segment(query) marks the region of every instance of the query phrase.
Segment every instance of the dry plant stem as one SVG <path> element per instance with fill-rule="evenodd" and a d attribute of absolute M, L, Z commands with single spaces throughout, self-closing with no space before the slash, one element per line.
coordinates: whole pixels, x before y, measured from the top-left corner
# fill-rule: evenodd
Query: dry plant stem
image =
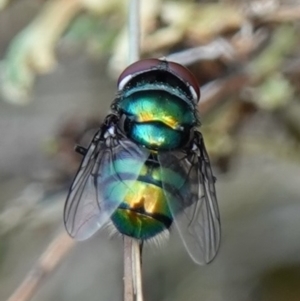
<path fill-rule="evenodd" d="M 42 255 L 39 260 L 26 277 L 23 282 L 10 298 L 6 301 L 26 301 L 30 300 L 41 284 L 46 278 L 50 274 L 51 274 L 61 261 L 65 255 L 69 253 L 72 248 L 75 244 L 74 240 L 71 239 L 67 234 L 68 233 L 63 232 L 50 244 L 46 250 Z"/>
<path fill-rule="evenodd" d="M 132 242 L 133 242 L 132 238 L 128 237 L 129 236 L 124 236 L 124 301 L 134 301 L 133 283 L 133 279 L 132 277 L 133 273 L 132 268 L 133 268 L 132 263 L 132 246 L 133 248 Z"/>
<path fill-rule="evenodd" d="M 143 301 L 142 292 L 141 269 L 140 246 L 138 241 L 130 237 L 124 236 L 124 301 Z M 129 55 L 128 59 L 130 64 L 139 59 L 140 45 L 140 25 L 139 14 L 140 16 L 139 1 L 141 0 L 130 0 L 129 7 L 129 18 L 128 22 L 129 32 Z"/>
<path fill-rule="evenodd" d="M 132 252 L 133 252 L 132 256 L 133 260 L 133 265 L 134 285 L 134 290 L 136 297 L 136 301 L 143 301 L 142 284 L 142 273 L 141 264 L 142 248 L 140 242 L 134 239 L 133 243 Z"/>
<path fill-rule="evenodd" d="M 141 258 L 141 246 L 139 241 L 127 236 L 124 236 L 124 301 L 143 301 L 142 284 Z"/>
<path fill-rule="evenodd" d="M 235 50 L 228 41 L 222 38 L 217 38 L 217 39 L 205 45 L 192 48 L 171 54 L 166 56 L 166 59 L 177 62 L 183 65 L 190 65 L 196 62 L 203 60 L 212 60 L 223 57 L 233 61 L 235 58 Z"/>
<path fill-rule="evenodd" d="M 130 0 L 128 17 L 129 17 L 128 21 L 129 33 L 129 54 L 128 58 L 129 64 L 130 64 L 138 60 L 140 56 L 140 18 L 139 20 L 140 5 L 139 0 Z"/>

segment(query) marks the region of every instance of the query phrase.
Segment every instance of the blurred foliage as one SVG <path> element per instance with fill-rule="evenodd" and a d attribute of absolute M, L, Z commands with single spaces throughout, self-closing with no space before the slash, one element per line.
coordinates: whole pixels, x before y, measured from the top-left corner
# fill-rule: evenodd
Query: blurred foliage
<path fill-rule="evenodd" d="M 231 1 L 207 2 L 187 1 L 157 1 L 141 1 L 142 5 L 141 14 L 142 56 L 166 56 L 173 51 L 172 59 L 185 63 L 184 50 L 195 48 L 194 54 L 189 55 L 189 66 L 196 75 L 205 92 L 205 86 L 213 82 L 217 95 L 208 96 L 213 92 L 204 93 L 205 103 L 200 104 L 200 110 L 204 115 L 213 114 L 215 122 L 211 131 L 221 136 L 209 147 L 218 151 L 214 152 L 217 161 L 221 158 L 230 158 L 238 146 L 236 138 L 251 115 L 258 110 L 272 114 L 276 113 L 285 117 L 279 120 L 297 143 L 300 130 L 299 126 L 285 109 L 290 105 L 298 106 L 297 70 L 287 71 L 287 64 L 298 60 L 299 32 L 298 20 L 300 19 L 299 6 L 298 2 L 260 1 L 239 2 Z M 55 50 L 59 49 L 66 54 L 84 48 L 89 56 L 98 59 L 110 53 L 111 55 L 108 65 L 111 76 L 116 77 L 126 65 L 127 54 L 126 13 L 124 1 L 67 1 L 53 0 L 42 3 L 35 19 L 12 40 L 1 66 L 2 75 L 1 88 L 3 99 L 15 103 L 26 103 L 32 90 L 36 74 L 51 72 L 56 65 Z M 232 116 L 234 122 L 222 124 L 223 119 L 228 119 L 227 115 Z M 215 43 L 211 51 L 201 53 L 202 49 Z M 234 104 L 228 107 L 220 104 L 228 101 Z M 250 112 L 248 108 L 250 103 L 253 107 Z M 215 58 L 210 57 L 215 50 Z M 240 114 L 241 110 L 248 114 Z M 241 77 L 245 78 L 239 83 Z"/>
<path fill-rule="evenodd" d="M 283 300 L 290 301 L 298 301 L 300 294 L 299 280 L 300 282 L 300 271 L 299 266 L 290 266 L 278 267 L 275 269 L 268 270 L 262 275 L 260 284 L 255 291 L 255 295 L 257 300 L 268 301 L 266 300 L 279 301 Z"/>

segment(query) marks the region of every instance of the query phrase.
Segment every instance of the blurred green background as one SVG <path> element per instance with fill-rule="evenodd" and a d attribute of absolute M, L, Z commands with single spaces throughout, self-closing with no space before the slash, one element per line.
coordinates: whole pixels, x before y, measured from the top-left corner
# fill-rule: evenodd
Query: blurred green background
<path fill-rule="evenodd" d="M 175 231 L 162 246 L 146 244 L 143 255 L 144 291 L 145 300 L 258 301 L 300 300 L 300 164 L 299 142 L 300 128 L 299 76 L 300 72 L 300 1 L 147 1 L 142 2 L 142 57 L 168 57 L 187 64 L 197 77 L 202 88 L 202 97 L 199 108 L 203 126 L 202 130 L 217 178 L 216 184 L 222 223 L 222 244 L 217 258 L 209 266 L 199 267 L 191 261 Z M 63 232 L 62 211 L 68 188 L 81 158 L 72 151 L 76 143 L 86 144 L 108 112 L 116 91 L 116 78 L 127 63 L 126 9 L 127 1 L 77 0 L 1 0 L 0 5 L 0 220 L 0 300 L 7 300 L 56 236 Z M 110 238 L 104 230 L 88 241 L 76 244 L 44 281 L 32 299 L 36 301 L 122 300 L 123 282 L 122 241 L 120 237 Z"/>

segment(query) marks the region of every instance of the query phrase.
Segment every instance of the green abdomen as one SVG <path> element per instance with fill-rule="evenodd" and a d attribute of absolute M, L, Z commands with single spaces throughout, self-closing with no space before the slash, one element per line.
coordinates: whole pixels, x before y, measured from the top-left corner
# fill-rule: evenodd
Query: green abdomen
<path fill-rule="evenodd" d="M 169 228 L 172 222 L 172 216 L 169 209 L 165 195 L 160 183 L 160 174 L 159 167 L 147 166 L 145 165 L 143 168 L 139 178 L 128 191 L 123 200 L 123 201 L 111 218 L 112 221 L 120 233 L 139 239 L 145 240 L 154 236 Z"/>

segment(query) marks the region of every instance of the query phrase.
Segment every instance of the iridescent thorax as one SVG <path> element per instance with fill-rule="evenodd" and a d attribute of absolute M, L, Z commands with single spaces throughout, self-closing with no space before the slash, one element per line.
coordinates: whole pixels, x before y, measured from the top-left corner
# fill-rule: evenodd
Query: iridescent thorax
<path fill-rule="evenodd" d="M 128 136 L 137 143 L 153 150 L 169 150 L 179 148 L 184 146 L 189 142 L 191 129 L 198 123 L 196 106 L 192 99 L 193 96 L 190 90 L 181 79 L 163 68 L 161 69 L 156 69 L 143 73 L 137 75 L 133 78 L 124 86 L 113 104 L 113 108 L 121 115 L 125 115 L 126 118 L 124 126 L 124 130 Z"/>

